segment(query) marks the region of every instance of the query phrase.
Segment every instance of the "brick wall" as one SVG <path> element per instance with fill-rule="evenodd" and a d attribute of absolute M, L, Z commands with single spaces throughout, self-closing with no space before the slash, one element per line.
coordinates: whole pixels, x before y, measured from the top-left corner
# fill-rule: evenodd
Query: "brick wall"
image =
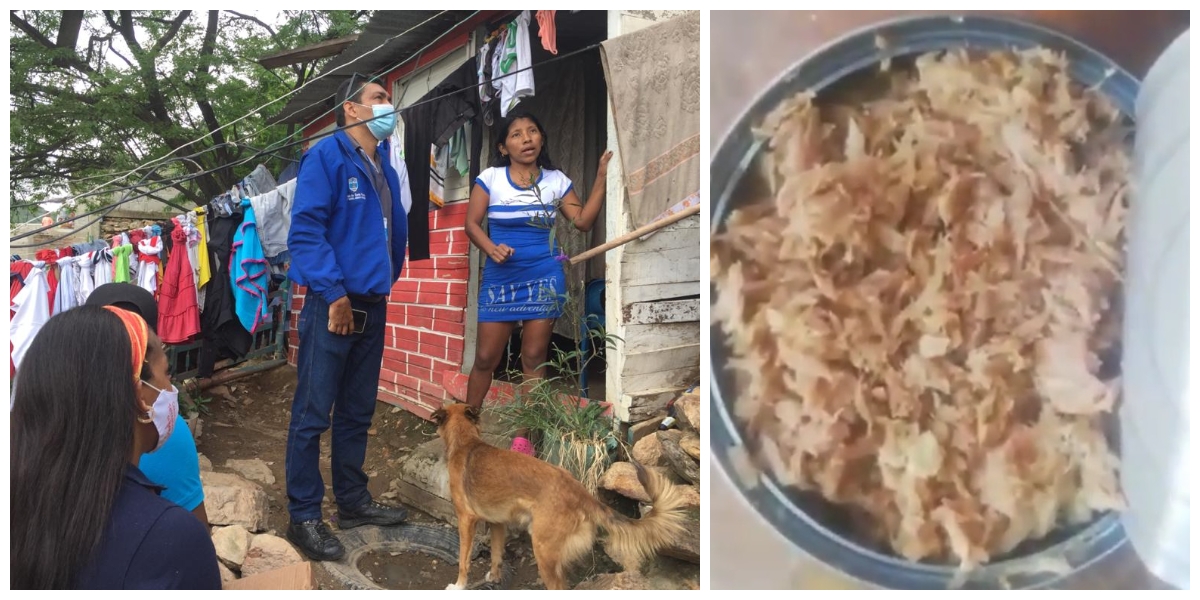
<path fill-rule="evenodd" d="M 458 373 L 463 365 L 465 324 L 469 270 L 469 241 L 464 230 L 467 202 L 454 202 L 430 214 L 430 259 L 407 263 L 389 298 L 384 354 L 380 378 L 378 400 L 397 405 L 425 419 L 451 397 L 442 385 L 447 372 Z M 299 312 L 303 305 L 305 288 L 294 289 L 288 359 L 294 366 L 299 342 L 296 331 Z"/>

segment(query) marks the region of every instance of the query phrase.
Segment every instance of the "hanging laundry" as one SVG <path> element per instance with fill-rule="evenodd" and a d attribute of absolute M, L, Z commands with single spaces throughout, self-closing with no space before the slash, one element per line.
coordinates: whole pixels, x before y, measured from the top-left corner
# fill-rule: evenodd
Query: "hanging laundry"
<path fill-rule="evenodd" d="M 258 196 L 274 190 L 278 184 L 265 165 L 259 164 L 242 182 L 248 197 Z"/>
<path fill-rule="evenodd" d="M 58 284 L 58 276 L 55 267 L 58 257 L 58 251 L 49 249 L 45 249 L 35 252 L 35 260 L 45 263 L 44 272 L 44 276 L 47 283 L 47 297 L 49 309 L 52 315 L 55 304 L 55 300 Z"/>
<path fill-rule="evenodd" d="M 244 219 L 234 236 L 232 248 L 231 281 L 233 285 L 234 305 L 235 311 L 243 327 L 253 335 L 266 317 L 268 305 L 269 268 L 264 256 L 258 233 L 254 211 L 251 206 L 245 209 Z"/>
<path fill-rule="evenodd" d="M 76 306 L 80 306 L 86 303 L 87 298 L 95 288 L 93 275 L 94 255 L 95 251 L 89 251 L 83 253 L 77 257 L 76 267 L 78 274 L 76 289 Z"/>
<path fill-rule="evenodd" d="M 558 55 L 556 40 L 555 15 L 557 11 L 553 10 L 538 10 L 536 14 L 536 18 L 539 28 L 539 37 L 541 41 L 543 49 L 554 55 Z"/>
<path fill-rule="evenodd" d="M 296 178 L 298 173 L 299 164 L 297 160 L 296 162 L 289 162 L 287 167 L 284 168 L 277 181 L 277 183 L 281 185 Z"/>
<path fill-rule="evenodd" d="M 292 204 L 296 183 L 292 180 L 264 194 L 250 198 L 260 239 L 262 243 L 262 251 L 266 258 L 271 259 L 287 253 L 287 237 L 290 230 Z M 284 258 L 290 260 L 290 256 Z M 268 260 L 273 264 L 276 262 Z"/>
<path fill-rule="evenodd" d="M 114 266 L 115 260 L 111 249 L 103 248 L 94 252 L 92 261 L 93 290 L 103 284 L 113 282 Z"/>
<path fill-rule="evenodd" d="M 200 352 L 197 376 L 201 378 L 210 377 L 219 358 L 241 358 L 249 352 L 253 342 L 253 336 L 243 327 L 236 315 L 232 289 L 230 261 L 234 234 L 242 223 L 243 213 L 240 208 L 222 200 L 222 205 L 231 210 L 229 217 L 219 218 L 208 212 L 205 222 L 211 261 L 212 277 L 206 287 L 206 297 L 201 316 L 201 325 L 203 340 Z"/>
<path fill-rule="evenodd" d="M 508 25 L 508 33 L 502 44 L 497 49 L 500 59 L 498 64 L 501 117 L 506 117 L 523 98 L 535 95 L 535 90 L 529 41 L 529 11 L 525 10 L 512 22 Z M 497 77 L 496 71 L 492 77 Z"/>
<path fill-rule="evenodd" d="M 19 369 L 23 357 L 37 333 L 50 317 L 49 284 L 47 278 L 47 263 L 40 261 L 33 263 L 29 273 L 24 276 L 22 289 L 12 298 L 10 308 L 13 312 L 10 323 L 10 341 L 12 345 L 11 357 L 12 365 Z"/>
<path fill-rule="evenodd" d="M 137 282 L 138 286 L 156 295 L 158 287 L 158 279 L 160 262 L 159 255 L 163 249 L 163 243 L 160 236 L 152 236 L 138 243 L 138 259 L 140 263 Z"/>
<path fill-rule="evenodd" d="M 443 207 L 445 202 L 444 197 L 445 178 L 449 156 L 448 144 L 439 148 L 431 146 L 430 157 L 430 171 L 429 193 L 430 211 Z"/>
<path fill-rule="evenodd" d="M 189 256 L 189 265 L 192 272 L 193 286 L 196 296 L 198 306 L 203 306 L 204 298 L 204 291 L 200 287 L 200 267 L 201 245 L 203 241 L 203 235 L 198 227 L 198 222 L 203 217 L 195 212 L 187 212 L 175 219 L 184 229 L 186 234 L 187 252 Z M 207 255 L 204 259 L 207 263 Z"/>
<path fill-rule="evenodd" d="M 459 177 L 466 177 L 469 172 L 469 153 L 467 147 L 468 131 L 472 124 L 469 122 L 462 126 L 451 138 L 448 144 L 449 148 L 449 160 L 448 167 L 453 168 L 457 173 Z"/>
<path fill-rule="evenodd" d="M 490 92 L 491 86 L 489 82 L 491 71 L 491 63 L 488 58 L 491 46 L 490 42 L 486 42 L 481 45 L 479 50 L 477 59 L 478 91 L 480 103 L 485 104 L 492 99 Z"/>
<path fill-rule="evenodd" d="M 408 178 L 408 169 L 405 160 L 405 151 L 403 131 L 399 127 L 388 138 L 389 158 L 391 165 L 396 172 L 400 183 L 401 192 L 400 199 L 406 215 L 411 212 L 412 204 L 412 198 Z"/>
<path fill-rule="evenodd" d="M 58 287 L 56 291 L 52 314 L 57 314 L 78 306 L 77 284 L 80 258 L 69 257 L 58 258 L 57 265 L 59 269 L 58 280 Z"/>
<path fill-rule="evenodd" d="M 408 216 L 409 261 L 429 259 L 429 214 L 430 147 L 446 144 L 450 138 L 464 123 L 475 121 L 480 114 L 477 94 L 456 92 L 473 89 L 476 84 L 476 57 L 472 56 L 426 95 L 416 101 L 405 116 L 405 159 L 412 203 Z M 476 176 L 479 168 L 477 159 L 482 149 L 481 127 L 473 127 L 471 131 L 470 177 Z"/>
<path fill-rule="evenodd" d="M 199 258 L 198 273 L 198 285 L 200 290 L 204 290 L 211 278 L 211 270 L 209 242 L 209 236 L 206 228 L 208 219 L 205 209 L 201 208 L 196 214 L 196 227 L 199 234 L 198 254 Z M 201 300 L 202 312 L 204 302 Z"/>
<path fill-rule="evenodd" d="M 170 233 L 175 250 L 170 253 L 159 298 L 158 334 L 163 342 L 170 344 L 181 344 L 189 341 L 201 333 L 199 307 L 194 286 L 194 273 L 190 263 L 189 253 L 185 249 L 188 242 L 188 233 L 184 227 L 177 227 Z"/>
<path fill-rule="evenodd" d="M 133 246 L 129 244 L 123 244 L 111 250 L 113 258 L 113 272 L 112 281 L 117 283 L 130 282 L 130 260 L 133 250 Z"/>

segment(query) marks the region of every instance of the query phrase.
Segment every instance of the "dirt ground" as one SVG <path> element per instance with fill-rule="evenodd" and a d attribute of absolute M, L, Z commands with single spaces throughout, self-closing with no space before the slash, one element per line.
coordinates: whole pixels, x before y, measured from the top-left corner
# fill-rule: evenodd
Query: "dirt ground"
<path fill-rule="evenodd" d="M 198 450 L 212 461 L 215 470 L 224 472 L 227 460 L 259 458 L 268 465 L 275 479 L 275 484 L 262 486 L 270 498 L 269 531 L 283 537 L 288 524 L 284 461 L 291 402 L 296 387 L 296 370 L 286 365 L 207 392 L 209 413 L 203 417 L 202 435 L 197 443 Z M 437 436 L 433 425 L 397 407 L 379 403 L 370 432 L 364 469 L 371 478 L 367 489 L 377 498 L 388 491 L 391 480 L 398 476 L 399 464 L 415 448 Z M 419 553 L 372 552 L 365 555 L 359 561 L 360 569 L 385 589 L 442 589 L 457 578 L 457 566 Z M 544 589 L 537 572 L 528 535 L 523 534 L 507 543 L 505 568 L 509 570 L 508 589 Z M 572 586 L 592 575 L 620 571 L 598 546 L 591 559 L 583 561 L 573 569 L 569 581 Z M 672 581 L 681 581 L 681 587 L 698 586 L 698 566 L 663 558 L 653 568 Z M 327 489 L 323 516 L 329 523 L 336 523 L 336 507 L 332 497 L 329 434 L 323 436 L 320 466 Z M 490 555 L 486 549 L 472 563 L 471 584 L 482 582 L 490 563 Z M 321 567 L 315 571 L 320 589 L 341 589 L 341 585 Z M 410 522 L 450 526 L 410 507 Z"/>

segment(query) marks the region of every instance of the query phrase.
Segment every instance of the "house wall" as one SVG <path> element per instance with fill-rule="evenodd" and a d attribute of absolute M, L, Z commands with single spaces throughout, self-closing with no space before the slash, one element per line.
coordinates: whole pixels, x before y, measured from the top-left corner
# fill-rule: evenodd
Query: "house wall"
<path fill-rule="evenodd" d="M 607 352 L 606 400 L 614 405 L 616 416 L 625 422 L 634 423 L 651 418 L 684 389 L 699 382 L 700 363 L 699 282 L 699 216 L 690 217 L 661 230 L 647 240 L 630 243 L 607 252 L 606 330 L 621 339 L 616 352 Z M 610 239 L 632 231 L 632 221 L 626 200 L 618 144 L 610 143 L 614 156 L 608 171 L 607 225 Z M 679 15 L 685 11 L 609 11 L 610 36 L 627 34 Z M 610 141 L 618 139 L 610 103 L 608 125 Z M 688 295 L 694 299 L 675 300 Z"/>

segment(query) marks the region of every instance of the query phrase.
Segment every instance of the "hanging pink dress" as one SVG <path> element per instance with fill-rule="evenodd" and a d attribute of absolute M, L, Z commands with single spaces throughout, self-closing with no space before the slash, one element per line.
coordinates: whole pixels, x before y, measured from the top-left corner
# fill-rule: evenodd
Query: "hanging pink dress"
<path fill-rule="evenodd" d="M 174 245 L 170 254 L 160 290 L 158 334 L 164 343 L 173 344 L 181 344 L 189 341 L 200 333 L 200 315 L 190 260 L 187 251 L 187 233 L 176 221 L 176 227 L 171 233 Z"/>

